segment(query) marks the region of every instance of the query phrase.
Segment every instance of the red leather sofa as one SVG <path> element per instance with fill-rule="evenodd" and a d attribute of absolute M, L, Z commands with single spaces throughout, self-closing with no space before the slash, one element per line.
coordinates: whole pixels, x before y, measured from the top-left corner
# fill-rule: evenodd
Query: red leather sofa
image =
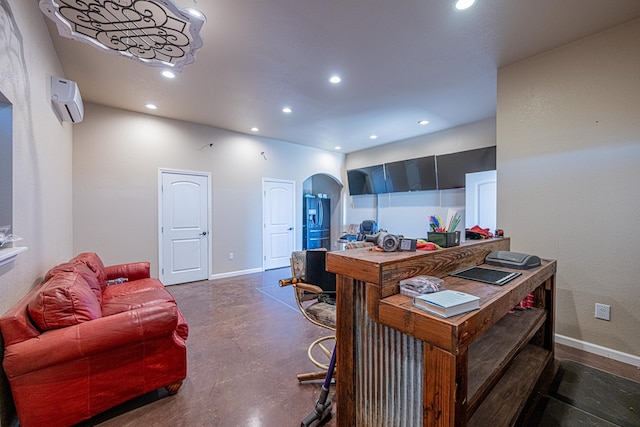
<path fill-rule="evenodd" d="M 82 253 L 68 262 L 52 268 L 45 277 L 45 282 L 25 296 L 19 303 L 0 318 L 0 328 L 4 341 L 3 367 L 9 382 L 21 426 L 70 426 L 133 398 L 164 386 L 170 394 L 176 393 L 186 376 L 187 365 L 185 340 L 188 334 L 188 326 L 174 299 L 158 279 L 150 278 L 148 262 L 104 266 L 96 253 Z"/>

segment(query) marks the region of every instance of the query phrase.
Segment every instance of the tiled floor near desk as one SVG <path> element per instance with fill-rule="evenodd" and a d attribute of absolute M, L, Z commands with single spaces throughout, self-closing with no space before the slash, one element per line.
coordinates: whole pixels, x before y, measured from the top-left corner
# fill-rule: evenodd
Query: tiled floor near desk
<path fill-rule="evenodd" d="M 306 346 L 316 338 L 326 335 L 327 331 L 310 324 L 297 312 L 292 288 L 278 288 L 278 279 L 290 276 L 289 268 L 230 278 L 167 287 L 175 297 L 190 326 L 188 345 L 188 376 L 177 395 L 168 397 L 161 392 L 154 392 L 100 415 L 81 425 L 106 427 L 148 426 L 277 427 L 299 426 L 303 418 L 312 411 L 320 390 L 321 383 L 298 384 L 296 373 L 312 371 L 316 369 L 306 358 Z M 536 426 L 640 426 L 640 384 L 568 361 L 562 360 L 550 394 L 544 397 L 536 413 Z M 577 358 L 569 352 L 559 352 L 559 356 Z M 325 426 L 336 426 L 334 416 Z"/>
<path fill-rule="evenodd" d="M 537 407 L 532 425 L 543 427 L 568 426 L 613 426 L 636 427 L 640 426 L 640 384 L 618 376 L 568 360 L 562 360 L 553 382 L 548 392 L 541 400 Z"/>

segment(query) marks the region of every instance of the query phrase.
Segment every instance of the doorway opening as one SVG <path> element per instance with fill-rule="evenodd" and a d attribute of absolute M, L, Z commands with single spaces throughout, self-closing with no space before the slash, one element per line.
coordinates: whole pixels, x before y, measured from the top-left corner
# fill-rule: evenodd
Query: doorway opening
<path fill-rule="evenodd" d="M 303 191 L 301 204 L 302 212 L 303 231 L 300 236 L 302 249 L 310 249 L 323 247 L 329 250 L 339 250 L 338 241 L 339 237 L 343 232 L 343 199 L 342 194 L 343 186 L 337 178 L 327 174 L 315 174 L 306 179 L 302 185 Z M 321 203 L 307 203 L 311 200 L 315 200 Z M 322 207 L 322 214 L 319 208 Z M 329 218 L 326 218 L 328 212 Z"/>

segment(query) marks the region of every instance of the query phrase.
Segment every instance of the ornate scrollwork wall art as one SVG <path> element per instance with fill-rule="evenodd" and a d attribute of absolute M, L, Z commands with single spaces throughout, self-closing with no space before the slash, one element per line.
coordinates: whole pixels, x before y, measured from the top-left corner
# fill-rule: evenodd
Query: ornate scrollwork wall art
<path fill-rule="evenodd" d="M 205 21 L 204 15 L 194 10 L 180 8 L 171 0 L 40 0 L 40 7 L 44 14 L 54 21 L 61 36 L 88 43 L 94 46 L 129 57 L 150 65 L 166 66 L 180 72 L 183 66 L 195 61 L 195 51 L 203 45 L 199 32 Z"/>

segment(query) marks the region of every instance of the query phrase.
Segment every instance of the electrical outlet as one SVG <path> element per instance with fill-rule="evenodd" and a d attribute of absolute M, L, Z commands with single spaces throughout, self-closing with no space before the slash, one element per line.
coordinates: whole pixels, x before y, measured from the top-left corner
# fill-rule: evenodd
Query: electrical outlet
<path fill-rule="evenodd" d="M 233 260 L 234 258 L 234 254 L 235 253 L 231 252 L 229 254 L 229 260 Z"/>
<path fill-rule="evenodd" d="M 610 319 L 610 305 L 603 304 L 599 303 L 595 303 L 595 316 L 596 318 L 609 321 Z"/>

